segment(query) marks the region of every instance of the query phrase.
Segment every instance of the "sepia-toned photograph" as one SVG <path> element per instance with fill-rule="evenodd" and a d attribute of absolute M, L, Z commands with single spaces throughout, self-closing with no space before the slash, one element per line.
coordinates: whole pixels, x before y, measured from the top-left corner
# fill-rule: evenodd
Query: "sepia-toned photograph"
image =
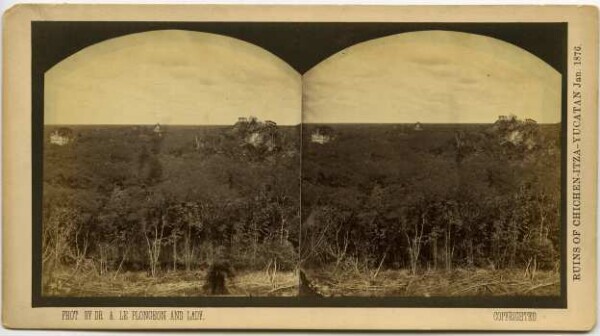
<path fill-rule="evenodd" d="M 548 64 L 523 49 L 491 37 L 448 31 L 424 31 L 389 36 L 354 45 L 330 57 L 304 75 L 302 187 L 303 242 L 301 246 L 303 266 L 315 292 L 324 296 L 493 296 L 497 295 L 560 296 L 560 259 L 561 75 Z"/>
<path fill-rule="evenodd" d="M 179 329 L 276 331 L 515 330 L 590 330 L 596 323 L 596 292 L 598 9 L 590 6 L 424 6 L 21 5 L 7 10 L 3 17 L 3 307 L 2 318 L 5 328 L 174 330 Z"/>
<path fill-rule="evenodd" d="M 43 253 L 42 294 L 46 296 L 288 296 L 297 294 L 295 270 L 298 260 L 300 127 L 301 84 L 299 74 L 280 59 L 257 47 L 233 38 L 205 33 L 169 30 L 134 34 L 109 40 L 84 49 L 55 65 L 45 74 L 43 224 L 42 249 Z"/>
<path fill-rule="evenodd" d="M 42 294 L 50 296 L 323 296 L 560 296 L 560 166 L 561 75 L 548 64 L 524 50 L 497 39 L 474 34 L 436 30 L 396 34 L 355 44 L 318 63 L 301 77 L 290 65 L 259 47 L 227 36 L 179 30 L 164 30 L 127 35 L 92 45 L 61 61 L 45 73 Z"/>

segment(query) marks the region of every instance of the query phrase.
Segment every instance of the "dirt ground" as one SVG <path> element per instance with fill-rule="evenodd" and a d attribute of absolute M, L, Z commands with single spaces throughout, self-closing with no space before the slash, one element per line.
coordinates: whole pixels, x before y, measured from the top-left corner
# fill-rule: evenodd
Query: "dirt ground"
<path fill-rule="evenodd" d="M 361 296 L 384 297 L 392 296 L 435 297 L 486 296 L 560 296 L 560 273 L 552 271 L 537 271 L 533 277 L 522 270 L 492 270 L 480 269 L 470 270 L 458 269 L 450 272 L 440 271 L 430 271 L 415 275 L 406 270 L 383 270 L 377 274 L 372 273 L 368 274 L 353 273 L 338 271 L 307 271 L 306 273 L 316 290 L 325 296 Z"/>
<path fill-rule="evenodd" d="M 174 272 L 170 271 L 153 278 L 148 276 L 146 272 L 129 272 L 100 276 L 93 274 L 73 276 L 66 272 L 55 272 L 55 277 L 44 288 L 44 295 L 55 296 L 94 297 L 142 297 L 211 296 L 204 288 L 206 274 L 202 271 L 192 272 L 180 271 Z M 228 292 L 227 296 L 296 296 L 298 291 L 296 272 L 278 272 L 274 278 L 269 277 L 265 272 L 241 272 L 225 282 Z"/>
<path fill-rule="evenodd" d="M 552 271 L 538 271 L 532 276 L 520 270 L 490 270 L 480 269 L 470 270 L 458 269 L 448 273 L 444 271 L 430 271 L 415 275 L 406 270 L 383 270 L 377 274 L 363 274 L 355 272 L 334 271 L 332 267 L 328 270 L 306 270 L 307 277 L 318 293 L 325 297 L 357 296 L 376 297 L 435 297 L 486 296 L 560 296 L 560 273 Z M 44 295 L 55 296 L 96 297 L 122 297 L 126 296 L 141 297 L 211 296 L 204 288 L 206 274 L 202 271 L 191 272 L 181 271 L 171 271 L 154 278 L 148 276 L 146 272 L 127 272 L 100 276 L 93 274 L 73 276 L 66 272 L 55 272 L 55 278 L 44 287 Z M 227 281 L 228 296 L 250 297 L 255 296 L 274 296 L 289 297 L 298 295 L 298 278 L 296 272 L 278 272 L 273 279 L 265 272 L 240 272 Z"/>

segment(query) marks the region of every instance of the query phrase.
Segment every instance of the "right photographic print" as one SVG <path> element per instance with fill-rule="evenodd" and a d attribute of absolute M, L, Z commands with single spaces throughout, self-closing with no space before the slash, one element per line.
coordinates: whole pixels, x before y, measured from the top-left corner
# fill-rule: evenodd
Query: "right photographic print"
<path fill-rule="evenodd" d="M 301 190 L 302 230 L 300 241 L 300 295 L 322 297 L 390 297 L 561 296 L 561 73 L 548 63 L 522 48 L 492 37 L 475 34 L 438 30 L 405 33 L 374 39 L 351 46 L 326 59 L 303 75 L 302 178 Z"/>

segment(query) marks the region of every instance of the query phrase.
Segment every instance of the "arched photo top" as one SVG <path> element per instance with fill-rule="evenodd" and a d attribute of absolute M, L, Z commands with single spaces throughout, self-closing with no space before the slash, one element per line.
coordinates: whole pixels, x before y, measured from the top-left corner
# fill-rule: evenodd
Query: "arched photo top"
<path fill-rule="evenodd" d="M 271 53 L 255 45 L 234 38 L 213 34 L 180 30 L 160 30 L 121 36 L 87 47 L 63 60 L 45 73 L 44 112 L 45 124 L 150 124 L 213 125 L 232 124 L 241 116 L 254 116 L 262 120 L 272 120 L 281 125 L 294 125 L 300 123 L 301 97 L 301 76 L 289 65 Z"/>
<path fill-rule="evenodd" d="M 363 42 L 342 50 L 311 69 L 303 76 L 304 88 L 304 123 L 492 123 L 502 115 L 514 115 L 521 119 L 533 119 L 540 123 L 558 123 L 561 119 L 561 75 L 552 67 L 527 51 L 509 43 L 494 38 L 473 34 L 450 31 L 433 30 L 398 34 Z"/>

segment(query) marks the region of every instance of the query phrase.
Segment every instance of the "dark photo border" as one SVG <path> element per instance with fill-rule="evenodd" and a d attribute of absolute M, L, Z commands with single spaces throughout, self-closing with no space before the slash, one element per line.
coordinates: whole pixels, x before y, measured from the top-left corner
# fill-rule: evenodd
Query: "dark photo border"
<path fill-rule="evenodd" d="M 31 25 L 32 69 L 32 216 L 32 307 L 406 307 L 467 308 L 567 308 L 566 211 L 567 195 L 566 191 L 567 81 L 568 24 L 559 22 L 547 23 L 423 23 L 367 22 L 363 23 L 343 22 L 193 22 L 65 21 L 33 21 Z M 218 34 L 235 38 L 254 44 L 276 55 L 302 74 L 328 57 L 352 45 L 373 39 L 402 33 L 427 30 L 444 30 L 476 34 L 495 38 L 522 48 L 546 62 L 562 75 L 561 138 L 561 251 L 561 296 L 496 296 L 448 297 L 346 297 L 324 298 L 289 297 L 64 297 L 42 296 L 42 229 L 44 102 L 44 73 L 66 58 L 84 48 L 109 39 L 129 34 L 166 29 L 176 29 Z"/>

